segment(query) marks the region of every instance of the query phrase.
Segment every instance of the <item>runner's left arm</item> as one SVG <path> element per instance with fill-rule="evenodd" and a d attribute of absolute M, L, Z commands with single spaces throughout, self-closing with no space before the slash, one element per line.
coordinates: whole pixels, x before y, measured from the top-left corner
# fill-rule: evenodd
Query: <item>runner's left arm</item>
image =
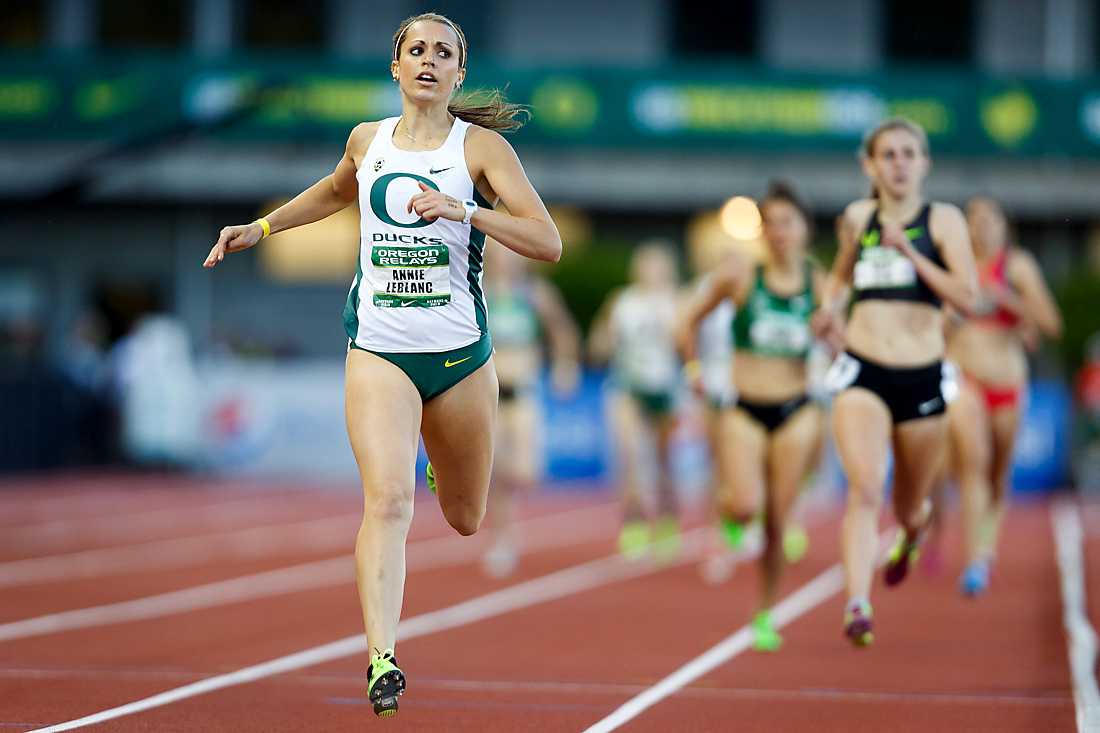
<path fill-rule="evenodd" d="M 560 235 L 542 200 L 531 184 L 513 148 L 499 133 L 472 126 L 467 134 L 466 155 L 471 176 L 477 185 L 483 178 L 510 214 L 487 208 L 478 208 L 470 223 L 480 231 L 521 255 L 534 259 L 555 262 L 561 258 L 562 248 Z M 421 192 L 410 199 L 407 208 L 430 222 L 441 217 L 462 222 L 465 212 L 462 203 L 453 197 L 421 184 Z"/>
<path fill-rule="evenodd" d="M 538 277 L 534 282 L 533 295 L 533 303 L 540 322 L 547 333 L 551 364 L 551 382 L 555 390 L 561 395 L 573 393 L 579 378 L 579 363 L 581 347 L 579 330 L 558 289 L 551 283 Z"/>
<path fill-rule="evenodd" d="M 1019 294 L 1020 306 L 1018 315 L 1026 321 L 1038 328 L 1041 333 L 1048 338 L 1057 339 L 1061 337 L 1063 326 L 1062 316 L 1037 263 L 1031 254 L 1023 251 L 1017 251 L 1012 254 L 1010 262 L 1010 279 Z"/>

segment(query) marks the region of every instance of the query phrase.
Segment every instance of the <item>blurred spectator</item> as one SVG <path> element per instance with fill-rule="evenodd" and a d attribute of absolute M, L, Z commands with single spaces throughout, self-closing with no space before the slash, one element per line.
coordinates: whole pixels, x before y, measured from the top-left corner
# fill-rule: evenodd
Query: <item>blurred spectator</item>
<path fill-rule="evenodd" d="M 140 319 L 131 332 L 116 343 L 109 354 L 112 385 L 119 405 L 122 448 L 126 458 L 141 466 L 157 468 L 183 468 L 195 459 L 198 453 L 201 420 L 198 381 L 194 366 L 189 335 L 178 318 L 165 314 L 150 314 Z"/>

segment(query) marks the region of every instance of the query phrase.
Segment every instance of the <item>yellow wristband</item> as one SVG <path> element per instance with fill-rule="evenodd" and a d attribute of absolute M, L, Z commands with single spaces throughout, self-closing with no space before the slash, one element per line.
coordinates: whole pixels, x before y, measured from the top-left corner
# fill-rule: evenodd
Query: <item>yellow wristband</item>
<path fill-rule="evenodd" d="M 684 364 L 683 369 L 684 373 L 689 379 L 693 379 L 701 375 L 702 371 L 702 363 L 697 359 L 692 359 Z"/>
<path fill-rule="evenodd" d="M 271 228 L 270 224 L 266 218 L 261 217 L 261 218 L 256 219 L 254 223 L 259 223 L 263 231 L 263 235 L 261 239 L 265 238 L 270 235 Z"/>

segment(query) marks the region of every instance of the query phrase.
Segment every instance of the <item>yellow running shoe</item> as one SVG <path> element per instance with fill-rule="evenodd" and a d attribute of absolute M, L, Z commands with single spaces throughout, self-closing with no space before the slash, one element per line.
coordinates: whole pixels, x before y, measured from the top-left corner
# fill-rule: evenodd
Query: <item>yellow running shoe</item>
<path fill-rule="evenodd" d="M 637 560 L 645 556 L 649 549 L 650 537 L 650 529 L 647 521 L 641 520 L 632 520 L 624 523 L 619 536 L 619 551 L 626 560 Z"/>
<path fill-rule="evenodd" d="M 679 555 L 681 547 L 681 531 L 679 519 L 673 516 L 664 516 L 655 521 L 653 536 L 653 550 L 658 560 L 665 562 L 674 561 Z"/>
<path fill-rule="evenodd" d="M 404 674 L 398 666 L 392 649 L 388 649 L 383 652 L 372 656 L 368 671 L 368 680 L 369 698 L 373 704 L 374 711 L 379 718 L 386 718 L 394 716 L 398 709 L 398 697 L 405 691 L 406 683 Z"/>
<path fill-rule="evenodd" d="M 784 531 L 782 543 L 785 558 L 787 562 L 793 564 L 799 562 L 805 555 L 808 549 L 808 534 L 802 526 L 796 524 L 792 524 Z"/>

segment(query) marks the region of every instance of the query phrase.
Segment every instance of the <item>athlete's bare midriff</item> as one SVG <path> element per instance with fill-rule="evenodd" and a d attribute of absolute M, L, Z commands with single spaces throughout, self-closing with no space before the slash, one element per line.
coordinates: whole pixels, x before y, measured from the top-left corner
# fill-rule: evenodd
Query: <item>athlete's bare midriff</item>
<path fill-rule="evenodd" d="M 1028 376 L 1028 363 L 1023 347 L 1015 333 L 1002 327 L 978 323 L 967 322 L 961 325 L 952 333 L 948 348 L 948 357 L 966 373 L 988 385 L 1012 387 L 1024 383 Z"/>
<path fill-rule="evenodd" d="M 769 403 L 782 402 L 804 394 L 807 388 L 807 371 L 805 359 L 799 358 L 785 358 L 755 354 L 749 351 L 737 351 L 735 355 L 734 380 L 737 395 L 748 400 Z"/>
<path fill-rule="evenodd" d="M 942 310 L 926 304 L 881 300 L 860 301 L 854 306 L 846 330 L 846 346 L 855 353 L 885 366 L 902 368 L 922 366 L 943 358 L 945 351 Z"/>

